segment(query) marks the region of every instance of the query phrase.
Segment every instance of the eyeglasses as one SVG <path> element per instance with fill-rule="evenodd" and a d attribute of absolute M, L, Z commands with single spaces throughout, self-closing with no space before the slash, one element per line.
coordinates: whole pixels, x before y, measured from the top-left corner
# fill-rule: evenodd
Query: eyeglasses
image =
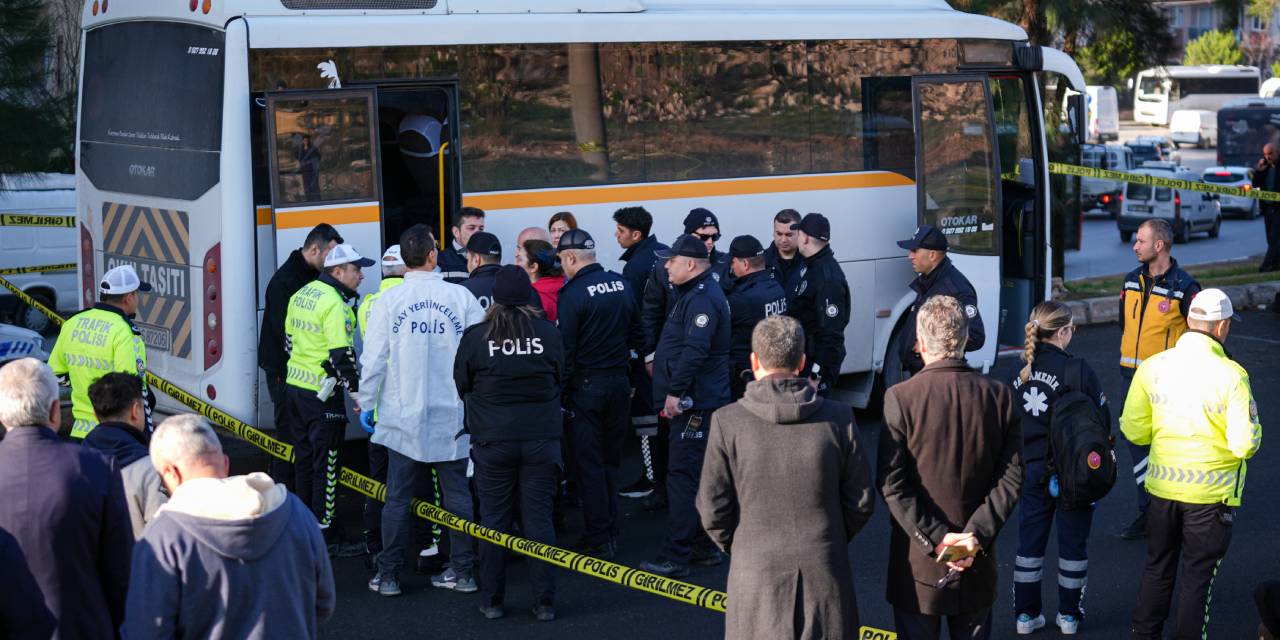
<path fill-rule="evenodd" d="M 721 233 L 708 234 L 696 233 L 696 232 L 691 235 L 693 235 L 704 241 L 718 241 L 721 237 Z"/>

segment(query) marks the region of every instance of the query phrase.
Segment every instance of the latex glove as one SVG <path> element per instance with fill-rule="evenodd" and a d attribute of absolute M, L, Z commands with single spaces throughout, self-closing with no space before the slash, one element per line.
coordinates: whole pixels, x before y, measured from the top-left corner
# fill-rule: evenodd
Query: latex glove
<path fill-rule="evenodd" d="M 363 430 L 370 434 L 373 434 L 375 430 L 374 411 L 369 410 L 360 412 L 360 423 Z"/>

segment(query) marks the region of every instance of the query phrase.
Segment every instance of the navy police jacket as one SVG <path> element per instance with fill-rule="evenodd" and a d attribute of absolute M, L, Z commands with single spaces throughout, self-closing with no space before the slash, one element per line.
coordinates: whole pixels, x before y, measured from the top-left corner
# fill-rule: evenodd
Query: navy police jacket
<path fill-rule="evenodd" d="M 469 290 L 478 299 L 482 308 L 487 311 L 493 302 L 493 290 L 496 283 L 496 276 L 502 265 L 494 264 L 486 264 L 475 269 L 467 279 L 457 283 Z M 542 311 L 541 298 L 534 290 L 528 304 Z"/>
<path fill-rule="evenodd" d="M 806 363 L 820 365 L 821 384 L 828 388 L 834 384 L 845 356 L 844 331 L 850 319 L 850 293 L 846 278 L 831 249 L 829 245 L 817 253 L 804 259 L 801 276 L 792 300 L 788 301 L 787 314 L 799 321 L 805 333 L 806 343 Z"/>
<path fill-rule="evenodd" d="M 985 331 L 979 310 L 975 289 L 948 257 L 943 260 L 930 274 L 918 276 L 909 286 L 917 295 L 904 324 L 900 354 L 904 369 L 914 374 L 924 367 L 923 361 L 915 349 L 916 334 L 916 320 L 919 309 L 928 298 L 937 295 L 947 295 L 955 298 L 969 317 L 968 334 L 965 350 L 971 352 L 982 348 L 985 342 Z"/>
<path fill-rule="evenodd" d="M 572 388 L 575 374 L 586 375 L 592 371 L 609 372 L 625 375 L 637 321 L 637 302 L 624 277 L 605 269 L 598 263 L 585 266 L 562 286 L 558 301 L 558 321 L 565 348 L 565 377 L 567 385 Z"/>
<path fill-rule="evenodd" d="M 677 300 L 663 327 L 655 354 L 653 383 L 655 407 L 660 411 L 668 395 L 679 397 L 690 396 L 694 402 L 692 410 L 714 410 L 730 402 L 729 371 L 730 329 L 730 309 L 724 293 L 709 271 L 676 288 Z"/>
<path fill-rule="evenodd" d="M 766 264 L 782 288 L 787 297 L 788 303 L 792 300 L 799 285 L 803 270 L 804 260 L 802 256 L 797 253 L 789 260 L 783 258 L 778 251 L 776 245 L 771 243 L 764 253 Z"/>
<path fill-rule="evenodd" d="M 1068 361 L 1077 359 L 1054 345 L 1041 342 L 1036 347 L 1031 376 L 1024 384 L 1017 375 L 1011 383 L 1015 393 L 1015 405 L 1021 408 L 1022 416 L 1023 459 L 1026 464 L 1045 462 L 1048 452 L 1050 428 L 1053 409 L 1061 395 L 1077 383 L 1066 379 L 1066 368 Z M 1105 424 L 1111 424 L 1107 398 L 1095 373 L 1085 361 L 1081 360 L 1082 364 L 1081 373 L 1084 380 L 1078 381 L 1084 388 L 1078 389 L 1088 397 L 1097 401 L 1102 409 Z"/>
<path fill-rule="evenodd" d="M 679 296 L 670 280 L 664 261 L 658 260 L 655 265 L 648 280 L 645 284 L 641 308 L 641 333 L 643 337 L 641 353 L 645 355 L 654 353 L 665 322 L 672 310 Z M 724 292 L 729 291 L 734 283 L 728 254 L 713 250 L 710 258 L 711 267 L 707 274 L 714 282 L 718 282 Z"/>
<path fill-rule="evenodd" d="M 459 249 L 451 240 L 448 245 L 438 250 L 438 266 L 444 279 L 449 283 L 459 284 L 468 278 L 467 260 L 465 251 Z"/>
<path fill-rule="evenodd" d="M 622 274 L 629 286 L 631 293 L 635 299 L 637 308 L 642 304 L 646 283 L 652 275 L 658 259 L 654 251 L 670 249 L 667 245 L 660 243 L 655 236 L 651 235 L 627 249 L 620 258 L 625 263 Z"/>
<path fill-rule="evenodd" d="M 531 318 L 528 337 L 498 341 L 489 337 L 490 322 L 485 321 L 469 327 L 462 336 L 454 362 L 454 381 L 465 408 L 465 426 L 474 443 L 559 439 L 562 433 L 561 399 L 564 379 L 562 339 L 554 324 L 542 318 Z"/>
<path fill-rule="evenodd" d="M 749 355 L 752 351 L 751 338 L 755 326 L 766 317 L 786 313 L 787 303 L 785 292 L 772 273 L 768 269 L 737 278 L 733 291 L 728 294 L 728 301 L 731 312 L 731 345 L 730 349 L 731 375 L 736 378 L 740 376 L 742 371 L 750 369 Z"/>

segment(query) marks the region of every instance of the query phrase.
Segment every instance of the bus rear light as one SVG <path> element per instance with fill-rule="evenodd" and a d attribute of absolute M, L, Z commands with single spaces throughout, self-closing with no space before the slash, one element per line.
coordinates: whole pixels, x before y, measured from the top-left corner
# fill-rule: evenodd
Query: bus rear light
<path fill-rule="evenodd" d="M 97 289 L 94 265 L 93 240 L 87 227 L 82 223 L 80 227 L 80 257 L 82 301 L 81 308 L 86 309 L 92 307 L 96 300 L 95 292 Z"/>
<path fill-rule="evenodd" d="M 221 320 L 220 243 L 210 248 L 203 259 L 203 284 L 204 298 L 203 302 L 206 320 L 205 338 L 204 369 L 208 370 L 220 361 L 222 354 L 221 348 L 223 324 Z"/>
<path fill-rule="evenodd" d="M 193 12 L 197 9 L 199 2 L 199 0 L 190 0 L 189 5 L 189 10 Z"/>
<path fill-rule="evenodd" d="M 203 0 L 202 9 L 202 13 L 206 14 L 210 13 L 211 7 L 211 0 Z"/>
<path fill-rule="evenodd" d="M 209 400 L 215 400 L 217 396 L 216 388 L 212 385 L 207 385 L 206 394 Z"/>

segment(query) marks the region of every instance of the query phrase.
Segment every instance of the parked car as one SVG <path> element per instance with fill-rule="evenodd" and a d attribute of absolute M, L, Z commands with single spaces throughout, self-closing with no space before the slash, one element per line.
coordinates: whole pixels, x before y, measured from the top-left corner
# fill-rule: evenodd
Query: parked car
<path fill-rule="evenodd" d="M 1143 162 L 1151 160 L 1171 161 L 1177 163 L 1181 163 L 1181 154 L 1177 152 L 1171 140 L 1165 136 L 1146 135 L 1148 136 L 1138 136 L 1125 144 L 1134 150 L 1136 159 L 1139 165 Z M 1158 151 L 1158 157 L 1152 155 L 1156 152 L 1150 151 L 1149 147 L 1155 147 Z"/>
<path fill-rule="evenodd" d="M 1088 125 L 1087 129 L 1089 140 L 1099 142 L 1117 140 L 1119 136 L 1119 110 L 1116 89 L 1110 86 L 1086 86 L 1086 100 L 1088 112 Z"/>
<path fill-rule="evenodd" d="M 1098 178 L 1085 178 L 1081 179 L 1082 203 L 1082 212 L 1100 211 L 1114 218 L 1119 215 L 1125 182 Z M 1133 151 L 1127 146 L 1116 144 L 1107 145 L 1085 145 L 1082 149 L 1083 166 L 1115 171 L 1128 172 L 1136 168 Z"/>
<path fill-rule="evenodd" d="M 40 334 L 30 330 L 8 324 L 0 324 L 0 366 L 9 361 L 27 357 L 33 357 L 46 362 L 49 355 L 43 350 L 44 342 Z"/>
<path fill-rule="evenodd" d="M 1251 182 L 1249 177 L 1250 169 L 1242 166 L 1216 166 L 1205 169 L 1202 175 L 1202 180 L 1207 183 L 1228 186 L 1251 188 Z M 1254 219 L 1260 215 L 1260 203 L 1257 199 L 1242 196 L 1218 195 L 1221 210 L 1224 215 L 1231 212 L 1248 219 Z"/>
<path fill-rule="evenodd" d="M 1178 110 L 1173 113 L 1170 124 L 1170 138 L 1175 148 L 1183 144 L 1191 144 L 1199 148 L 1207 148 L 1216 146 L 1218 137 L 1217 130 L 1217 115 L 1215 111 L 1201 110 Z"/>
<path fill-rule="evenodd" d="M 1191 233 L 1206 232 L 1212 239 L 1219 236 L 1221 224 L 1221 211 L 1218 199 L 1212 194 L 1168 187 L 1153 186 L 1130 182 L 1126 187 L 1120 215 L 1117 219 L 1117 225 L 1122 242 L 1130 242 L 1133 234 L 1143 222 L 1156 218 L 1166 219 L 1172 226 L 1176 242 L 1189 242 Z M 1198 181 L 1195 173 L 1188 168 L 1169 164 L 1148 163 L 1133 172 L 1138 174 L 1192 181 Z"/>

